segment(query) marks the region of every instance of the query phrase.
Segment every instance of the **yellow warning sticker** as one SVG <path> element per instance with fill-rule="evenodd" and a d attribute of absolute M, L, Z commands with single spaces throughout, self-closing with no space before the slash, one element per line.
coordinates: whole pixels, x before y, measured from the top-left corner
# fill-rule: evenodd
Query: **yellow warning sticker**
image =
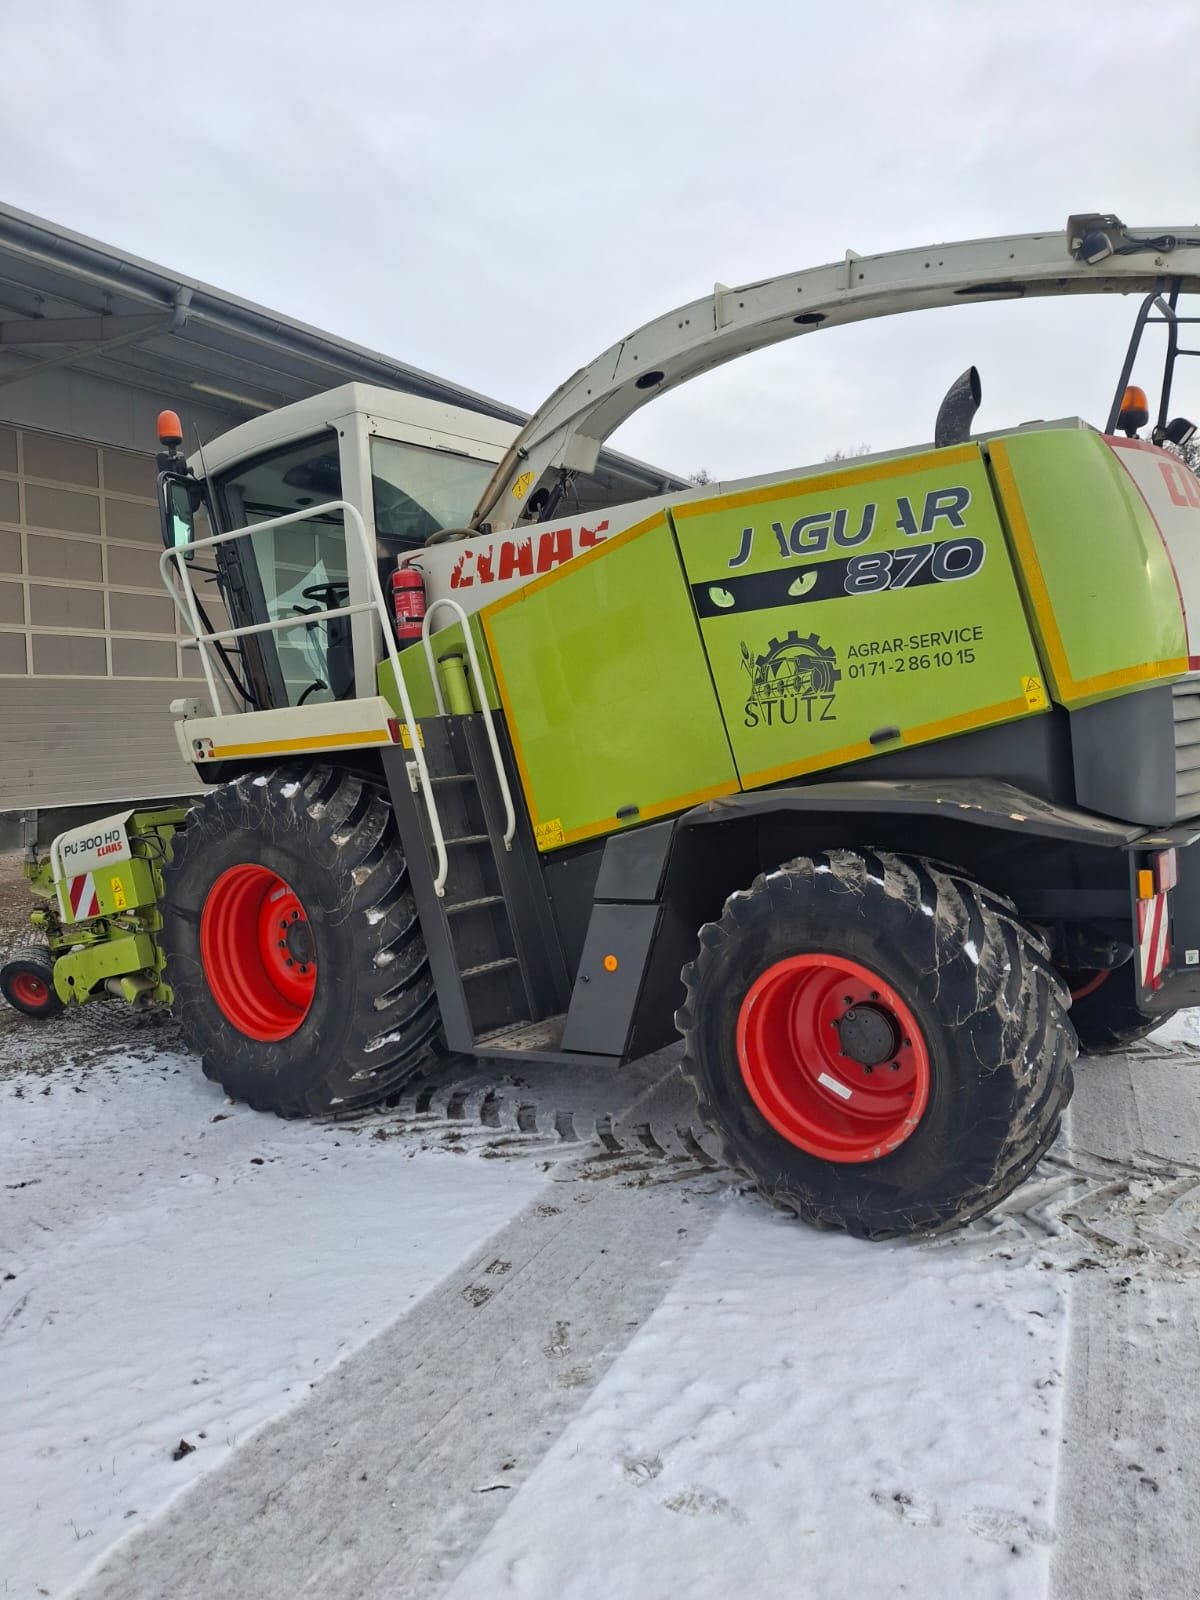
<path fill-rule="evenodd" d="M 400 727 L 401 744 L 404 749 L 412 749 L 413 745 L 411 736 L 407 724 L 401 722 Z M 425 749 L 425 743 L 422 726 L 418 723 L 416 727 L 418 741 L 421 748 Z"/>
<path fill-rule="evenodd" d="M 1031 710 L 1037 710 L 1046 709 L 1049 705 L 1049 699 L 1040 677 L 1028 675 L 1022 678 L 1021 682 L 1022 690 L 1027 706 Z"/>
<path fill-rule="evenodd" d="M 115 910 L 123 910 L 127 908 L 127 901 L 126 894 L 122 879 L 118 877 L 110 878 L 110 884 Z"/>
<path fill-rule="evenodd" d="M 514 498 L 520 499 L 524 497 L 534 481 L 534 472 L 526 471 L 519 476 L 514 483 L 511 492 Z"/>
<path fill-rule="evenodd" d="M 535 824 L 534 832 L 535 836 L 535 842 L 539 850 L 549 849 L 564 842 L 564 833 L 561 818 L 555 818 L 547 821 Z"/>

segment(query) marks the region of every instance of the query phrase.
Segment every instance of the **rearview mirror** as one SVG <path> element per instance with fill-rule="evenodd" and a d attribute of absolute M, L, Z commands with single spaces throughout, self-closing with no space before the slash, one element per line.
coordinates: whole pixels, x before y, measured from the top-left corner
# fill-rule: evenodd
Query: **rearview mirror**
<path fill-rule="evenodd" d="M 195 516 L 205 501 L 202 486 L 194 479 L 163 471 L 159 476 L 159 504 L 162 541 L 166 549 L 185 549 L 185 559 L 189 561 L 194 557 L 190 547 L 195 536 Z"/>

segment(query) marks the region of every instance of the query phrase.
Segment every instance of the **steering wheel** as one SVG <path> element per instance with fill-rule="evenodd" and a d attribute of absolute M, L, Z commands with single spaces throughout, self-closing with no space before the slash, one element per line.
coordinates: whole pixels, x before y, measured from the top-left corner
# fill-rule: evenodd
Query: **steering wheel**
<path fill-rule="evenodd" d="M 303 597 L 316 602 L 316 610 L 335 610 L 346 604 L 349 594 L 349 583 L 343 580 L 310 585 L 301 591 Z M 297 606 L 292 609 L 301 614 L 307 614 L 304 608 Z"/>

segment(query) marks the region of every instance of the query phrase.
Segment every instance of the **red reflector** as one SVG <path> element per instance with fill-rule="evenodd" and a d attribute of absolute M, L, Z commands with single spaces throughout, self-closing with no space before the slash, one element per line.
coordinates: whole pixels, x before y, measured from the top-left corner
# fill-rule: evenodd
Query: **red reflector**
<path fill-rule="evenodd" d="M 390 739 L 392 743 L 397 744 L 401 743 L 401 725 L 399 719 L 390 717 L 387 721 L 387 728 Z"/>
<path fill-rule="evenodd" d="M 1154 858 L 1155 879 L 1158 893 L 1164 893 L 1178 885 L 1178 854 L 1175 848 L 1158 853 Z"/>

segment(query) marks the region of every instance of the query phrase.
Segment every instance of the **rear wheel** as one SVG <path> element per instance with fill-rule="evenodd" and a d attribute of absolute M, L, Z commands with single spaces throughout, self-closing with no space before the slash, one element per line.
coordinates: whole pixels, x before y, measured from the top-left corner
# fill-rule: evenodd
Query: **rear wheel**
<path fill-rule="evenodd" d="M 812 1222 L 872 1238 L 944 1230 L 980 1216 L 1019 1184 L 1053 1141 L 1071 1091 L 1074 1036 L 1066 1025 L 1067 992 L 1047 960 L 1046 949 L 1001 900 L 963 877 L 915 858 L 840 851 L 790 862 L 728 900 L 722 918 L 700 930 L 700 955 L 683 973 L 688 998 L 677 1019 L 686 1043 L 685 1069 L 697 1088 L 703 1117 L 723 1141 L 727 1159 L 750 1176 L 768 1198 Z"/>
<path fill-rule="evenodd" d="M 1151 1015 L 1143 1011 L 1138 1003 L 1136 958 L 1118 967 L 1095 972 L 1066 974 L 1072 997 L 1070 1020 L 1078 1036 L 1081 1053 L 1091 1055 L 1115 1053 L 1158 1030 L 1175 1014 L 1173 1010 Z"/>
<path fill-rule="evenodd" d="M 284 1117 L 350 1112 L 372 1104 L 420 1073 L 431 1061 L 441 1022 L 390 804 L 369 780 L 322 765 L 300 773 L 284 769 L 241 778 L 206 795 L 176 839 L 174 861 L 166 868 L 163 941 L 175 1009 L 189 1047 L 201 1056 L 205 1073 L 234 1097 Z"/>
<path fill-rule="evenodd" d="M 45 945 L 28 945 L 11 952 L 0 967 L 0 993 L 12 1007 L 27 1016 L 43 1020 L 58 1015 L 64 1007 L 55 990 L 53 980 L 53 958 Z"/>

